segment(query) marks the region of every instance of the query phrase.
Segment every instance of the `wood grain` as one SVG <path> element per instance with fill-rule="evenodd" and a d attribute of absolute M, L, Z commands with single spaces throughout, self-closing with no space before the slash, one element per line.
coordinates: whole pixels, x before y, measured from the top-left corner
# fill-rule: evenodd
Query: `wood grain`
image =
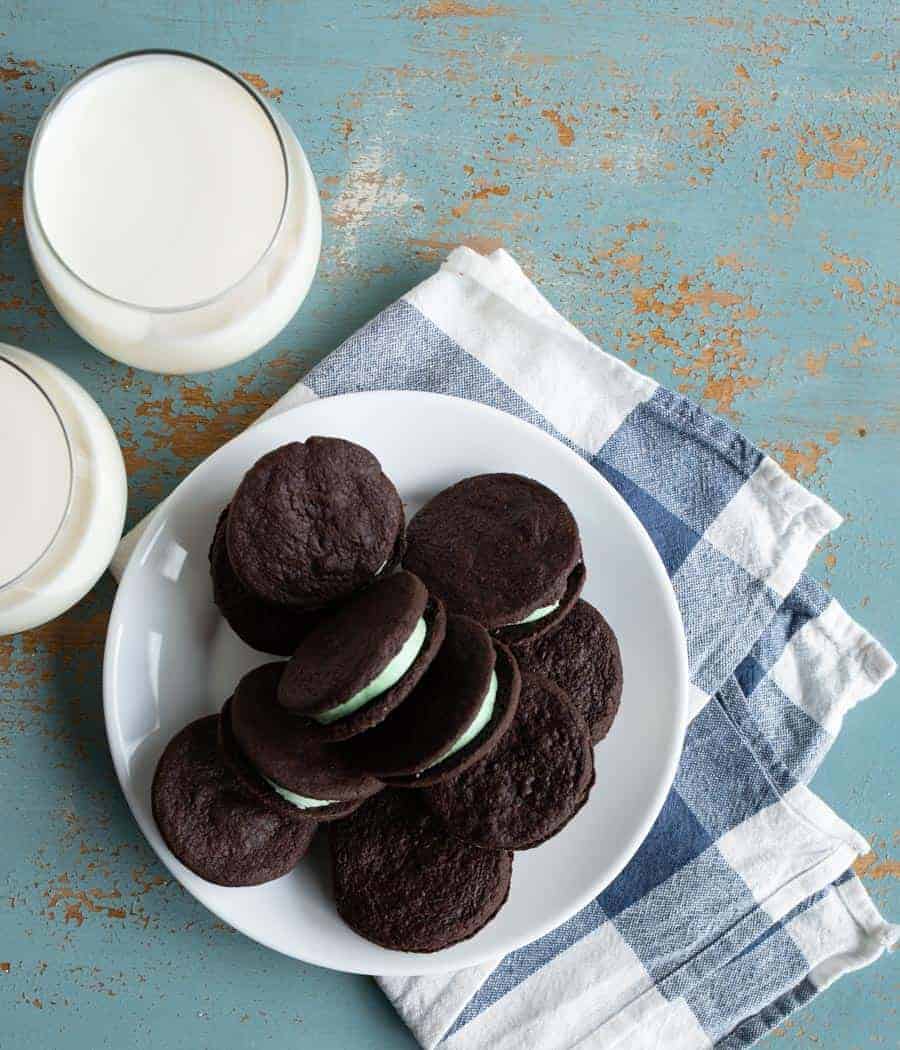
<path fill-rule="evenodd" d="M 245 426 L 329 349 L 433 268 L 454 244 L 511 249 L 553 302 L 609 351 L 734 421 L 797 476 L 844 511 L 848 521 L 816 558 L 815 569 L 853 613 L 896 650 L 897 429 L 895 182 L 896 39 L 884 2 L 606 3 L 293 3 L 35 0 L 0 5 L 0 337 L 55 360 L 94 394 L 114 422 L 129 465 L 131 522 L 144 513 L 203 457 Z M 258 948 L 218 924 L 171 882 L 141 839 L 122 799 L 109 762 L 101 714 L 100 659 L 112 588 L 106 580 L 74 612 L 43 629 L 0 643 L 0 780 L 5 796 L 5 888 L 0 907 L 0 995 L 5 1008 L 3 1045 L 130 1046 L 165 1046 L 409 1047 L 412 1041 L 370 982 L 300 966 Z M 204 52 L 238 70 L 269 97 L 296 129 L 318 177 L 325 217 L 325 248 L 313 294 L 287 330 L 254 359 L 214 374 L 170 379 L 125 369 L 92 350 L 67 329 L 46 299 L 27 256 L 20 215 L 25 154 L 37 119 L 57 88 L 86 66 L 117 51 L 161 44 Z M 895 687 L 851 717 L 815 788 L 872 839 L 873 854 L 858 870 L 888 914 L 899 915 Z M 895 1026 L 888 964 L 844 980 L 770 1039 L 771 1046 L 862 1047 L 888 1040 Z"/>

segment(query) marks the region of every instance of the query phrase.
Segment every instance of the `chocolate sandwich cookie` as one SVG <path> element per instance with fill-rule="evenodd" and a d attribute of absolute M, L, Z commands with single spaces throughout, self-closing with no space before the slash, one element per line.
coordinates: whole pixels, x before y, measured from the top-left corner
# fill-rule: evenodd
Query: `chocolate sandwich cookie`
<path fill-rule="evenodd" d="M 280 679 L 277 699 L 287 710 L 311 720 L 311 734 L 322 740 L 345 740 L 374 726 L 386 718 L 406 698 L 424 674 L 443 641 L 446 624 L 444 605 L 430 597 L 424 583 L 411 573 L 403 571 L 382 578 L 342 605 L 301 641 Z"/>
<path fill-rule="evenodd" d="M 205 880 L 225 886 L 259 885 L 289 873 L 305 853 L 318 826 L 313 822 L 287 819 L 272 807 L 257 800 L 223 763 L 217 748 L 217 716 L 207 716 L 191 723 L 172 738 L 159 760 L 151 790 L 153 816 L 168 847 L 183 864 Z"/>
<path fill-rule="evenodd" d="M 495 916 L 508 897 L 513 855 L 507 850 L 479 849 L 448 836 L 441 825 L 420 806 L 417 793 L 388 790 L 369 801 L 347 819 L 329 827 L 334 891 L 338 913 L 353 930 L 372 942 L 397 951 L 435 952 L 473 936 Z"/>
<path fill-rule="evenodd" d="M 592 742 L 596 743 L 606 736 L 618 711 L 623 687 L 623 670 L 617 639 L 609 624 L 595 607 L 580 598 L 572 610 L 555 630 L 536 639 L 516 646 L 515 652 L 522 671 L 543 673 L 563 689 L 584 717 L 590 730 Z"/>
<path fill-rule="evenodd" d="M 427 671 L 406 701 L 378 725 L 343 745 L 357 765 L 394 786 L 425 787 L 436 783 L 471 765 L 489 752 L 511 724 L 519 700 L 520 676 L 514 657 L 503 644 L 491 638 L 485 628 L 467 617 L 449 615 L 444 641 Z"/>
<path fill-rule="evenodd" d="M 578 527 L 568 507 L 556 494 L 538 482 L 520 475 L 500 473 L 467 478 L 439 493 L 414 516 L 408 528 L 404 566 L 419 575 L 432 594 L 442 599 L 450 612 L 472 617 L 509 644 L 543 634 L 561 621 L 577 599 L 584 584 L 585 573 Z"/>
<path fill-rule="evenodd" d="M 325 606 L 353 592 L 399 560 L 403 548 L 404 514 L 399 494 L 372 453 L 358 445 L 338 438 L 310 437 L 304 442 L 291 442 L 261 457 L 245 475 L 231 503 L 226 530 L 227 553 L 235 573 L 247 589 L 264 601 L 307 609 Z"/>
<path fill-rule="evenodd" d="M 245 587 L 232 568 L 227 552 L 226 533 L 229 507 L 219 517 L 209 553 L 209 559 L 214 601 L 225 620 L 242 641 L 256 650 L 282 656 L 290 656 L 299 642 L 321 619 L 322 613 L 318 610 L 305 610 L 283 605 L 276 606 L 259 598 Z"/>
<path fill-rule="evenodd" d="M 304 721 L 289 713 L 276 702 L 276 690 L 285 663 L 275 662 L 258 667 L 242 678 L 233 696 L 224 705 L 220 718 L 219 739 L 225 761 L 252 794 L 270 805 L 287 818 L 326 821 L 343 818 L 384 787 L 379 781 L 357 769 L 338 747 L 310 738 L 304 727 Z"/>
<path fill-rule="evenodd" d="M 518 710 L 508 731 L 486 757 L 452 778 L 421 792 L 427 804 L 455 836 L 481 847 L 523 849 L 536 846 L 553 836 L 570 820 L 586 801 L 594 776 L 593 753 L 588 728 L 582 716 L 558 686 L 542 675 L 523 674 Z"/>

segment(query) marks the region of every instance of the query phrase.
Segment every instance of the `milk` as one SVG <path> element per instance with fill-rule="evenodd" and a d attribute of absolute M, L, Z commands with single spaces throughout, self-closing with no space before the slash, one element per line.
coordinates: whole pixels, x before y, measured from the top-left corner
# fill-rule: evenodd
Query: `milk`
<path fill-rule="evenodd" d="M 25 573 L 49 547 L 63 521 L 69 501 L 72 471 L 67 438 L 59 417 L 46 395 L 27 373 L 7 358 L 0 357 L 0 478 L 3 512 L 0 516 L 0 587 Z"/>
<path fill-rule="evenodd" d="M 52 364 L 19 348 L 0 343 L 0 506 L 0 636 L 42 625 L 73 605 L 91 588 L 109 564 L 121 534 L 126 508 L 126 478 L 123 460 L 114 432 L 98 406 L 81 386 Z"/>
<path fill-rule="evenodd" d="M 44 132 L 34 169 L 35 202 L 46 236 L 67 265 L 89 285 L 111 297 L 154 309 L 174 309 L 216 297 L 246 276 L 273 239 L 283 210 L 287 178 L 281 146 L 267 113 L 238 81 L 203 62 L 152 54 L 113 63 L 98 70 L 62 100 Z"/>
<path fill-rule="evenodd" d="M 26 176 L 24 207 L 29 247 L 46 290 L 65 319 L 91 344 L 130 365 L 165 372 L 192 372 L 231 363 L 255 351 L 283 328 L 305 296 L 317 265 L 321 240 L 321 216 L 315 183 L 303 152 L 286 122 L 241 80 L 220 67 L 193 56 L 169 52 L 145 52 L 114 59 L 93 69 L 65 89 L 47 110 L 33 139 Z"/>

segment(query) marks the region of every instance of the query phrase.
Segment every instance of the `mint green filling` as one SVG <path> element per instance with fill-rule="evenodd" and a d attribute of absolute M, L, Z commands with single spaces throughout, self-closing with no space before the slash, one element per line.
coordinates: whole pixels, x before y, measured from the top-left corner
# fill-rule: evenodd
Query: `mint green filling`
<path fill-rule="evenodd" d="M 412 665 L 424 644 L 427 633 L 427 626 L 424 618 L 419 618 L 411 634 L 397 654 L 373 680 L 348 700 L 333 708 L 312 716 L 318 723 L 326 725 L 353 713 L 394 686 L 406 673 Z"/>
<path fill-rule="evenodd" d="M 299 809 L 309 809 L 322 807 L 334 804 L 335 800 L 325 800 L 312 798 L 297 794 L 288 790 L 265 776 L 260 774 L 273 789 L 284 799 Z"/>
<path fill-rule="evenodd" d="M 561 599 L 550 605 L 538 608 L 520 620 L 504 626 L 513 626 L 527 624 L 547 616 L 556 610 L 561 605 Z"/>
<path fill-rule="evenodd" d="M 453 755 L 474 740 L 478 735 L 490 722 L 493 714 L 498 687 L 498 681 L 496 673 L 492 672 L 489 686 L 479 709 L 475 717 L 468 727 L 448 750 L 426 768 L 431 768 Z"/>

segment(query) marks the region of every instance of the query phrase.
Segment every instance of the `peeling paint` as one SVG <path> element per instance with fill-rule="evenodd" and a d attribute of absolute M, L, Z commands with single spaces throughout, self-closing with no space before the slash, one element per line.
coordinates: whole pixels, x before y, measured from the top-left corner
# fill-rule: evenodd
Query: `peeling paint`
<path fill-rule="evenodd" d="M 900 861 L 892 858 L 881 859 L 874 850 L 856 859 L 853 865 L 854 872 L 863 880 L 879 881 L 887 878 L 896 879 L 900 878 Z"/>
<path fill-rule="evenodd" d="M 555 128 L 559 145 L 566 147 L 570 147 L 574 144 L 575 138 L 574 131 L 570 123 L 566 123 L 562 118 L 557 110 L 548 108 L 541 111 L 541 116 L 550 122 Z"/>
<path fill-rule="evenodd" d="M 454 18 L 491 18 L 512 13 L 510 9 L 500 4 L 492 3 L 481 5 L 476 5 L 456 0 L 430 0 L 410 12 L 410 17 L 420 21 L 427 21 Z"/>
<path fill-rule="evenodd" d="M 455 247 L 466 246 L 482 254 L 487 254 L 503 246 L 502 239 L 475 235 L 470 235 L 457 241 L 445 240 L 434 238 L 410 238 L 408 242 L 422 258 L 426 258 L 436 262 L 446 257 Z"/>
<path fill-rule="evenodd" d="M 819 443 L 811 440 L 807 440 L 794 444 L 785 441 L 761 442 L 762 446 L 778 461 L 791 476 L 800 479 L 812 476 L 819 470 L 820 462 L 826 454 L 826 449 Z"/>
<path fill-rule="evenodd" d="M 33 89 L 33 85 L 30 80 L 31 75 L 39 71 L 40 67 L 36 61 L 29 59 L 18 59 L 9 54 L 6 66 L 0 66 L 0 84 L 10 85 L 22 80 L 22 86 L 29 90 Z"/>
<path fill-rule="evenodd" d="M 98 887 L 92 887 L 87 890 L 73 886 L 67 873 L 63 872 L 53 881 L 45 892 L 46 904 L 44 914 L 50 921 L 59 920 L 65 925 L 73 922 L 78 928 L 83 925 L 87 915 L 94 914 L 104 915 L 108 918 L 123 919 L 127 914 L 125 909 L 118 905 L 113 905 L 108 902 L 122 898 L 118 889 L 104 890 Z"/>
<path fill-rule="evenodd" d="M 828 355 L 827 351 L 816 353 L 810 350 L 806 355 L 804 362 L 804 366 L 806 371 L 809 376 L 814 378 L 823 375 L 828 359 Z"/>
<path fill-rule="evenodd" d="M 10 232 L 19 232 L 23 227 L 22 198 L 22 188 L 17 186 L 0 185 L 0 235 L 6 234 Z"/>
<path fill-rule="evenodd" d="M 731 254 L 720 255 L 716 257 L 715 262 L 717 267 L 721 268 L 726 267 L 737 273 L 741 273 L 745 268 L 746 264 L 740 259 L 736 253 L 729 253 Z"/>
<path fill-rule="evenodd" d="M 188 381 L 183 382 L 178 392 L 159 399 L 146 400 L 136 407 L 136 418 L 143 421 L 144 440 L 150 442 L 150 447 L 158 450 L 165 449 L 187 465 L 192 465 L 243 430 L 269 406 L 270 399 L 249 389 L 252 375 L 240 379 L 232 398 L 225 404 L 215 401 L 208 387 Z"/>
<path fill-rule="evenodd" d="M 282 88 L 270 86 L 268 82 L 259 74 L 247 71 L 243 71 L 239 74 L 243 79 L 258 91 L 262 95 L 272 101 L 281 101 L 284 93 Z"/>
<path fill-rule="evenodd" d="M 680 316 L 688 306 L 700 306 L 702 316 L 712 316 L 712 306 L 727 307 L 737 305 L 743 301 L 743 297 L 727 291 L 714 289 L 708 282 L 699 289 L 691 290 L 692 275 L 683 275 L 677 285 L 678 294 L 672 301 L 664 302 L 655 295 L 659 288 L 636 287 L 632 289 L 632 297 L 635 315 L 649 311 L 670 319 Z"/>
<path fill-rule="evenodd" d="M 476 200 L 486 200 L 492 196 L 504 197 L 509 195 L 510 189 L 508 183 L 494 186 L 485 186 L 472 192 L 471 199 Z"/>
<path fill-rule="evenodd" d="M 405 181 L 403 175 L 386 173 L 388 155 L 380 142 L 372 141 L 366 149 L 353 155 L 350 168 L 341 181 L 341 187 L 331 202 L 325 219 L 332 229 L 332 242 L 331 249 L 335 262 L 342 266 L 354 265 L 359 240 L 367 225 L 378 213 L 391 215 L 396 219 L 412 201 L 404 188 Z"/>

